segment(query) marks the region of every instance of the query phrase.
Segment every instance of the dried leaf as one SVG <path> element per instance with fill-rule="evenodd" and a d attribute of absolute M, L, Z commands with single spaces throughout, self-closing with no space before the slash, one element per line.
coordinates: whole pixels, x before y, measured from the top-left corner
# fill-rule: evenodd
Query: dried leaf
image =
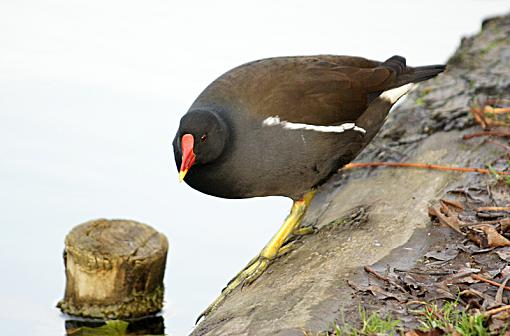
<path fill-rule="evenodd" d="M 497 247 L 510 246 L 510 241 L 500 234 L 498 232 L 495 228 L 489 225 L 485 225 L 480 227 L 480 228 L 487 236 L 488 246 L 491 247 Z"/>
<path fill-rule="evenodd" d="M 476 243 L 479 247 L 484 248 L 489 248 L 499 247 L 510 246 L 510 241 L 500 234 L 495 228 L 487 224 L 483 224 L 485 225 L 480 225 L 475 228 L 469 228 L 467 235 L 468 239 Z"/>
<path fill-rule="evenodd" d="M 460 292 L 459 291 L 459 296 L 463 298 L 466 297 L 476 297 L 483 298 L 484 296 L 485 295 L 481 292 L 471 288 L 469 288 Z"/>
<path fill-rule="evenodd" d="M 440 336 L 446 334 L 441 330 L 442 329 L 436 328 L 435 329 L 427 331 L 423 331 L 415 329 L 413 330 L 407 331 L 405 334 L 405 336 Z"/>
<path fill-rule="evenodd" d="M 507 262 L 510 262 L 510 249 L 500 249 L 495 251 L 495 253 L 503 260 Z"/>
<path fill-rule="evenodd" d="M 463 205 L 459 202 L 455 200 L 445 199 L 441 199 L 440 202 L 458 209 L 459 210 L 463 210 L 465 209 Z"/>
<path fill-rule="evenodd" d="M 457 256 L 459 252 L 456 248 L 451 245 L 450 245 L 445 248 L 446 249 L 435 251 L 431 251 L 425 254 L 424 256 L 428 258 L 431 258 L 436 259 L 442 261 L 448 261 L 453 259 Z"/>
<path fill-rule="evenodd" d="M 432 207 L 428 207 L 428 213 L 429 217 L 433 218 L 432 219 L 436 218 L 436 209 Z"/>
<path fill-rule="evenodd" d="M 506 265 L 508 266 L 506 266 L 502 269 L 500 273 L 501 273 L 502 277 L 507 277 L 505 276 L 510 275 L 510 266 Z"/>
<path fill-rule="evenodd" d="M 429 216 L 438 218 L 441 224 L 442 224 L 451 228 L 455 231 L 463 235 L 463 234 L 460 229 L 461 225 L 460 221 L 457 216 L 458 216 L 454 211 L 450 210 L 448 206 L 443 203 L 441 208 L 445 211 L 446 215 L 443 215 L 440 210 L 441 209 L 436 209 L 431 207 L 430 206 L 428 210 Z"/>
<path fill-rule="evenodd" d="M 510 231 L 510 218 L 505 218 L 500 220 L 501 230 L 502 234 L 503 233 Z"/>
<path fill-rule="evenodd" d="M 485 293 L 472 288 L 463 291 L 458 294 L 463 298 L 466 297 L 477 297 L 484 300 L 482 305 L 488 306 L 492 306 L 496 304 L 496 301 L 490 296 L 486 294 Z"/>
<path fill-rule="evenodd" d="M 500 332 L 508 328 L 508 322 L 504 320 L 500 320 L 496 318 L 497 319 L 491 319 L 489 326 L 489 330 L 491 331 L 493 335 L 510 336 L 510 331 L 508 331 L 503 334 Z"/>
<path fill-rule="evenodd" d="M 430 302 L 439 300 L 443 299 L 454 300 L 457 298 L 457 294 L 452 294 L 449 290 L 447 286 L 440 286 L 438 283 L 434 286 L 429 288 L 428 291 L 425 296 L 425 299 Z"/>
<path fill-rule="evenodd" d="M 440 283 L 440 284 L 449 285 L 457 283 L 470 282 L 466 278 L 473 274 L 480 272 L 480 269 L 472 268 L 465 268 L 460 270 L 456 273 L 444 278 Z"/>
<path fill-rule="evenodd" d="M 484 249 L 488 247 L 489 246 L 488 242 L 487 237 L 484 233 L 474 229 L 469 229 L 468 233 L 467 234 L 467 238 L 472 241 L 476 244 L 481 248 Z"/>
<path fill-rule="evenodd" d="M 392 293 L 383 289 L 381 286 L 373 284 L 373 285 L 366 286 L 353 283 L 352 281 L 348 281 L 349 286 L 358 291 L 365 292 L 369 292 L 373 295 L 379 300 L 382 300 L 390 298 L 395 299 L 400 302 L 406 302 L 408 298 L 404 296 L 397 293 Z"/>
<path fill-rule="evenodd" d="M 503 280 L 501 283 L 501 285 L 498 289 L 497 293 L 495 297 L 496 304 L 500 304 L 499 305 L 503 304 L 503 291 L 504 291 L 507 284 L 510 279 L 510 275 L 507 275 Z"/>
<path fill-rule="evenodd" d="M 390 298 L 394 299 L 402 303 L 407 301 L 407 297 L 404 296 L 397 293 L 393 293 L 385 290 L 381 287 L 377 285 L 371 285 L 367 287 L 367 290 L 371 292 L 377 299 L 382 300 Z"/>

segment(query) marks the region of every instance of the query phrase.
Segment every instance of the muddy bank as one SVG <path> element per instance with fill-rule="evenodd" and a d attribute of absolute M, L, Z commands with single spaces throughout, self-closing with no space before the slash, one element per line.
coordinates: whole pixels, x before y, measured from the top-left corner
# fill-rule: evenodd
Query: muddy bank
<path fill-rule="evenodd" d="M 433 226 L 428 211 L 430 205 L 460 188 L 491 186 L 499 183 L 496 196 L 485 200 L 490 204 L 509 201 L 504 183 L 491 176 L 438 171 L 395 168 L 346 170 L 333 177 L 319 192 L 305 221 L 319 229 L 317 233 L 300 239 L 301 243 L 297 249 L 279 259 L 252 285 L 236 291 L 214 312 L 198 325 L 192 335 L 303 335 L 303 330 L 314 332 L 328 330 L 333 322 L 341 317 L 352 322 L 358 319 L 358 302 L 405 315 L 400 299 L 383 300 L 364 290 L 371 281 L 363 266 L 372 265 L 375 270 L 396 269 L 403 274 L 417 268 L 427 253 L 439 251 L 449 243 L 460 240 L 451 230 Z M 483 167 L 490 164 L 497 169 L 508 169 L 508 158 L 504 148 L 480 138 L 463 140 L 462 136 L 481 130 L 470 110 L 487 102 L 487 98 L 510 99 L 510 15 L 484 22 L 481 32 L 476 36 L 463 39 L 460 47 L 448 63 L 447 71 L 438 77 L 422 84 L 393 112 L 381 132 L 359 157 L 357 161 L 385 161 L 418 162 L 460 166 Z"/>

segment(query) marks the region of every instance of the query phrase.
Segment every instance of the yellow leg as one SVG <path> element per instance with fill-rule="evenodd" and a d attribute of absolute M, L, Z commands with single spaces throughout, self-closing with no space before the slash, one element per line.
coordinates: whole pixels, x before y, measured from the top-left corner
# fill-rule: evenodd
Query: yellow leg
<path fill-rule="evenodd" d="M 302 199 L 294 202 L 289 215 L 282 226 L 269 242 L 262 250 L 258 256 L 251 260 L 247 267 L 233 278 L 222 291 L 219 297 L 198 317 L 197 321 L 206 316 L 216 309 L 231 292 L 236 288 L 240 286 L 245 286 L 250 284 L 258 278 L 267 268 L 273 259 L 288 252 L 290 248 L 283 245 L 292 234 L 300 234 L 309 233 L 307 229 L 303 230 L 299 228 L 300 223 L 315 194 L 315 189 L 304 195 Z"/>

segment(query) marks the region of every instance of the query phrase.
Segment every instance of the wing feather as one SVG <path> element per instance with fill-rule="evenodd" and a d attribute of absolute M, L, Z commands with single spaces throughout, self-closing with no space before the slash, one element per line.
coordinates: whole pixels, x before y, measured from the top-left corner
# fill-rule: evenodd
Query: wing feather
<path fill-rule="evenodd" d="M 265 59 L 246 64 L 229 71 L 212 84 L 205 92 L 208 96 L 227 97 L 246 108 L 249 114 L 262 120 L 277 115 L 289 122 L 319 125 L 334 125 L 357 120 L 368 106 L 370 94 L 381 92 L 391 87 L 397 76 L 396 72 L 382 63 L 357 57 L 321 55 L 321 56 L 284 57 Z"/>

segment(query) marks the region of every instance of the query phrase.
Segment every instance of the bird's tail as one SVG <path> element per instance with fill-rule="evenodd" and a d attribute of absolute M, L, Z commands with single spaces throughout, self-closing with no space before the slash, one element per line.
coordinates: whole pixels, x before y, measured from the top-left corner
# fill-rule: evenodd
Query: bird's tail
<path fill-rule="evenodd" d="M 395 72 L 396 76 L 396 81 L 390 86 L 394 87 L 398 87 L 410 83 L 417 83 L 434 77 L 438 74 L 444 71 L 446 67 L 445 65 L 434 65 L 415 67 L 409 67 L 406 65 L 406 61 L 404 57 L 398 56 L 394 56 L 383 62 L 380 66 L 389 68 Z"/>
<path fill-rule="evenodd" d="M 400 77 L 399 75 L 399 80 L 405 80 L 406 83 L 410 82 L 415 83 L 427 80 L 434 77 L 445 70 L 446 66 L 444 65 L 430 65 L 428 66 L 424 66 L 412 68 L 408 67 L 404 73 Z"/>

